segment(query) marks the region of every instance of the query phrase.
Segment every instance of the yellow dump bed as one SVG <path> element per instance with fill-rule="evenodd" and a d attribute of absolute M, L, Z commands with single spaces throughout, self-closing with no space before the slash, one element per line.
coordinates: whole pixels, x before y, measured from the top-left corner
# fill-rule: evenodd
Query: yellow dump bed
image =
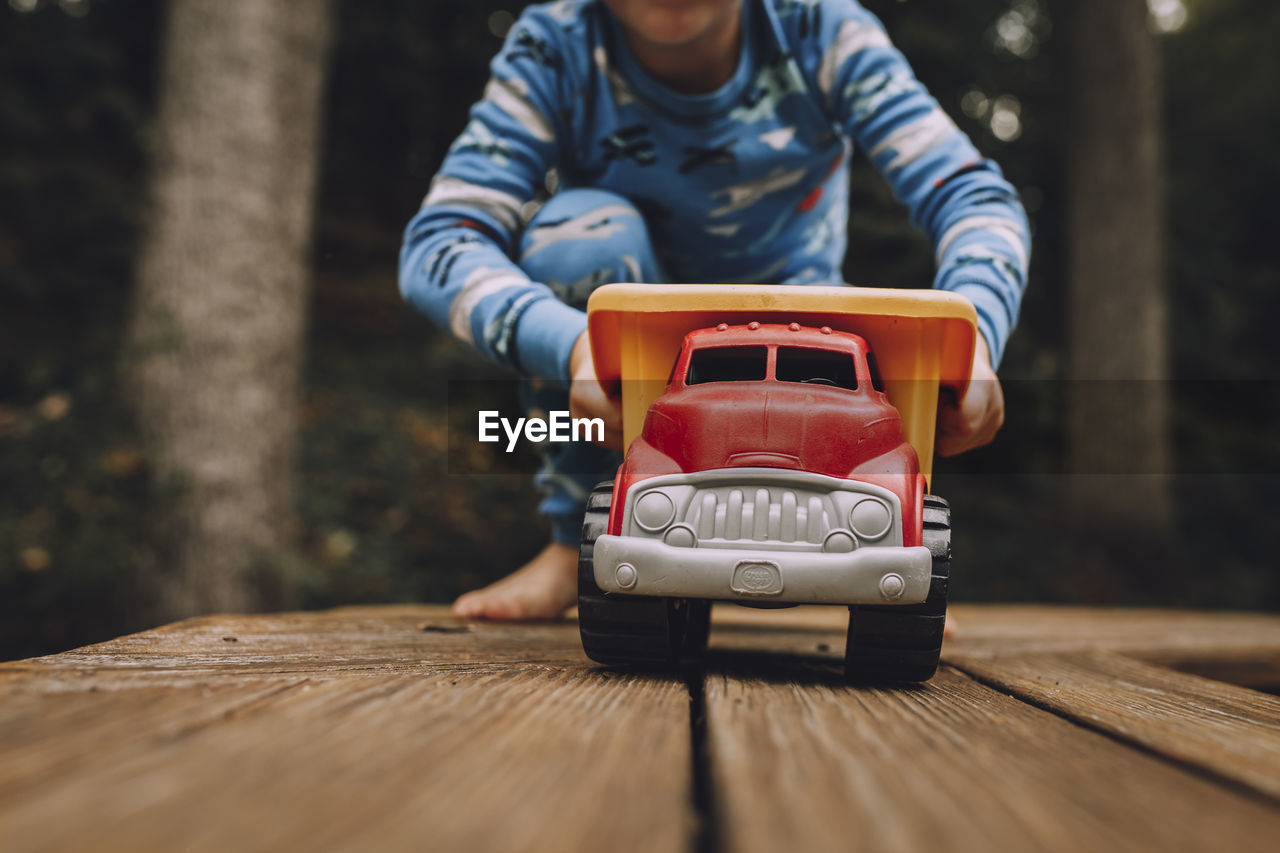
<path fill-rule="evenodd" d="M 827 286 L 611 284 L 595 290 L 588 304 L 590 340 L 598 377 L 605 382 L 622 381 L 624 446 L 640 433 L 648 407 L 664 390 L 685 333 L 723 323 L 791 322 L 852 332 L 865 337 L 874 353 L 890 399 L 901 413 L 907 439 L 917 451 L 923 473 L 930 478 L 939 386 L 943 384 L 962 396 L 970 375 L 976 332 L 976 313 L 971 303 L 963 297 L 946 291 Z"/>

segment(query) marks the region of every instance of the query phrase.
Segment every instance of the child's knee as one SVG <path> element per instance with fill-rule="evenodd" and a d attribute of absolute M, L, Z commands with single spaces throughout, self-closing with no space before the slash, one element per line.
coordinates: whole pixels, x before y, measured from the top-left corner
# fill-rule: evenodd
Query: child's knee
<path fill-rule="evenodd" d="M 607 191 L 590 189 L 569 189 L 552 196 L 527 225 L 521 240 L 519 264 L 533 280 L 547 284 L 561 300 L 576 307 L 584 307 L 591 292 L 600 285 L 613 282 L 655 282 L 660 279 L 647 227 L 640 212 L 624 197 Z"/>

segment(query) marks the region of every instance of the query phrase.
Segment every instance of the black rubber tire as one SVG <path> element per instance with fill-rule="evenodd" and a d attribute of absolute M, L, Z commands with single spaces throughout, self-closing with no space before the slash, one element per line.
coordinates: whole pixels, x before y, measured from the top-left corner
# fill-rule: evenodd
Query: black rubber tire
<path fill-rule="evenodd" d="M 697 656 L 705 649 L 709 630 L 710 602 L 647 596 L 612 594 L 601 591 L 594 579 L 594 544 L 607 528 L 613 489 L 612 481 L 598 484 L 588 499 L 580 543 L 578 570 L 578 607 L 580 631 L 585 653 L 594 661 L 609 665 L 671 666 L 683 658 Z"/>
<path fill-rule="evenodd" d="M 850 620 L 845 658 L 846 680 L 866 683 L 925 682 L 935 674 L 938 667 L 945 621 L 949 582 L 951 524 L 949 504 L 942 498 L 926 495 L 923 500 L 923 544 L 930 549 L 932 560 L 932 576 L 929 594 L 925 602 L 913 605 L 856 605 L 850 607 Z"/>

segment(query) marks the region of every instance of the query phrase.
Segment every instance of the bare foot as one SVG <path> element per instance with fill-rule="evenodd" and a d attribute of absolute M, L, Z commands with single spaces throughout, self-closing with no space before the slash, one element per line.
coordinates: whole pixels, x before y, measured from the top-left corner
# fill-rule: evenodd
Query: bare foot
<path fill-rule="evenodd" d="M 945 616 L 944 629 L 943 636 L 944 640 L 954 637 L 957 629 L 957 624 L 951 611 L 949 609 Z"/>
<path fill-rule="evenodd" d="M 457 618 L 511 621 L 525 621 L 557 618 L 577 601 L 577 549 L 562 544 L 552 543 L 521 568 L 485 588 L 464 594 L 453 603 L 452 612 Z"/>

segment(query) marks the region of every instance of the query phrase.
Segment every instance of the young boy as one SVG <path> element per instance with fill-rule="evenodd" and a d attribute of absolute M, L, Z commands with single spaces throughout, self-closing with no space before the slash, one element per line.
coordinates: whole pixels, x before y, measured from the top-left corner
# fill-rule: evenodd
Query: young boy
<path fill-rule="evenodd" d="M 609 281 L 840 284 L 848 203 L 847 163 L 853 145 L 864 148 L 935 246 L 938 268 L 934 286 L 964 294 L 977 306 L 980 334 L 970 390 L 960 402 L 942 400 L 937 449 L 946 456 L 989 442 L 1003 421 L 1003 399 L 994 371 L 1019 310 L 1030 250 L 1025 213 L 998 168 L 979 154 L 916 80 L 876 19 L 853 0 L 561 0 L 526 9 L 493 62 L 491 79 L 405 234 L 400 281 L 406 299 L 481 352 L 527 376 L 557 383 L 532 393 L 531 407 L 606 419 L 608 444 L 620 447 L 620 412 L 595 379 L 582 308 L 593 287 Z M 453 612 L 463 618 L 552 619 L 576 602 L 576 561 L 583 502 L 593 483 L 613 477 L 620 455 L 594 446 L 554 445 L 538 478 L 547 495 L 539 510 L 552 518 L 553 542 L 529 563 L 500 582 L 458 598 Z M 535 214 L 530 203 L 544 185 L 557 191 Z"/>

